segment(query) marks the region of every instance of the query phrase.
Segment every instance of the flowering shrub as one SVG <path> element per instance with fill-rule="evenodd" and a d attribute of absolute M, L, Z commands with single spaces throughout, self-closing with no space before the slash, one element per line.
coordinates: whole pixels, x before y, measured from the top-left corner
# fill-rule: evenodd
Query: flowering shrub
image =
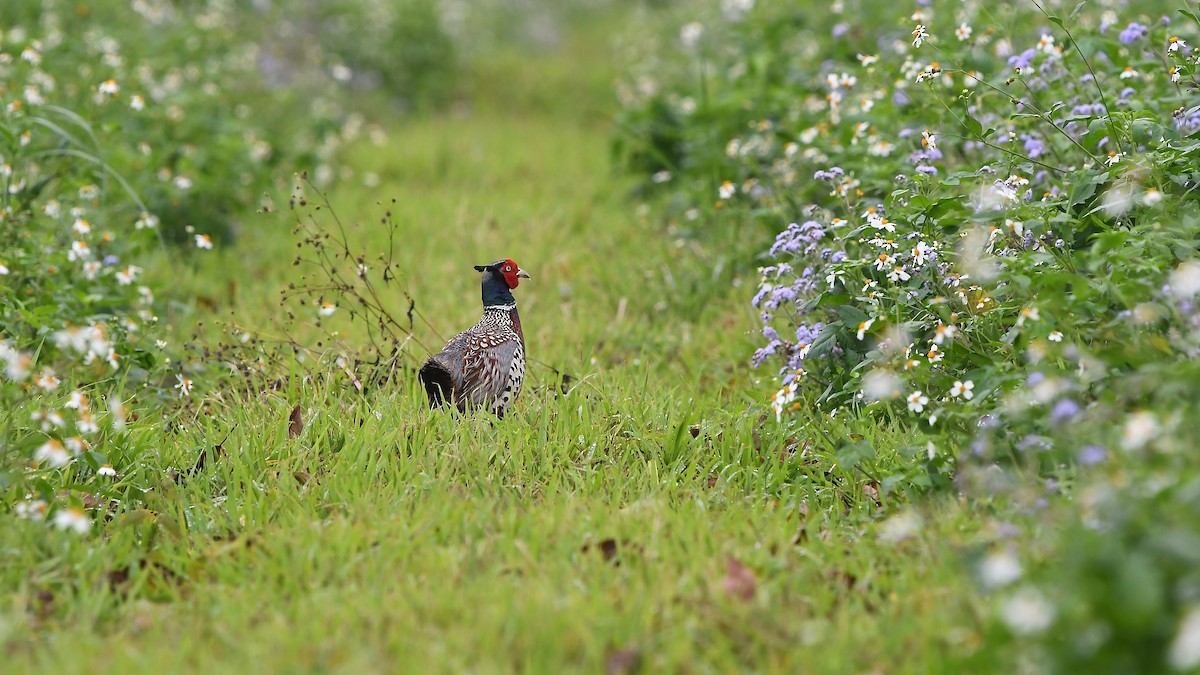
<path fill-rule="evenodd" d="M 1194 513 L 1197 378 L 1200 213 L 1194 195 L 1200 134 L 1194 43 L 1200 19 L 1163 3 L 1080 5 L 1069 15 L 1058 6 L 919 8 L 881 29 L 875 18 L 889 14 L 879 2 L 836 2 L 828 22 L 817 16 L 780 38 L 792 10 L 782 3 L 723 3 L 727 14 L 684 26 L 678 39 L 698 64 L 638 73 L 625 90 L 624 157 L 656 188 L 674 191 L 680 216 L 699 222 L 756 221 L 775 228 L 752 303 L 760 313 L 763 342 L 752 358 L 754 365 L 778 367 L 779 383 L 771 405 L 781 423 L 813 405 L 901 419 L 957 453 L 957 487 L 969 494 L 1004 494 L 1029 508 L 1042 508 L 1068 479 L 1096 505 L 1085 516 L 1067 508 L 1066 541 L 1089 543 L 1055 552 L 1080 556 L 1071 572 L 1049 571 L 1035 575 L 1051 583 L 997 593 L 1001 635 L 1042 636 L 1058 664 L 1097 664 L 1123 650 L 1151 647 L 1175 668 L 1200 664 L 1193 550 L 1169 549 L 1148 527 L 1159 511 Z M 1131 633 L 1120 602 L 1096 589 L 1141 574 L 1131 594 L 1158 599 L 1142 608 L 1155 620 Z M 1022 481 L 998 481 L 995 468 L 1008 465 L 1024 476 L 1051 477 L 1050 491 L 1030 497 Z M 1173 536 L 1195 538 L 1195 527 L 1171 517 Z M 1188 630 L 1178 654 L 1167 658 L 1170 640 Z"/>
<path fill-rule="evenodd" d="M 74 134 L 89 135 L 92 127 L 67 110 L 55 109 L 41 117 L 12 106 L 0 112 L 3 192 L 0 203 L 0 409 L 0 503 L 10 504 L 17 517 L 51 521 L 58 527 L 82 533 L 89 531 L 93 517 L 84 509 L 103 512 L 137 494 L 135 452 L 127 426 L 131 410 L 170 391 L 162 382 L 169 374 L 154 310 L 154 292 L 141 282 L 142 270 L 135 262 L 139 252 L 154 242 L 155 217 L 139 210 L 138 200 L 119 186 L 124 182 L 96 156 L 81 150 Z M 72 124 L 74 135 L 58 125 L 61 120 Z"/>
<path fill-rule="evenodd" d="M 64 140 L 68 145 L 48 152 L 67 154 L 105 149 L 104 161 L 112 171 L 104 179 L 122 176 L 142 203 L 139 207 L 161 221 L 165 238 L 191 244 L 196 233 L 223 240 L 232 234 L 236 215 L 249 209 L 266 189 L 282 186 L 298 165 L 312 169 L 327 181 L 335 177 L 330 165 L 338 146 L 368 130 L 362 118 L 340 103 L 338 87 L 353 74 L 332 54 L 311 54 L 279 44 L 275 35 L 248 30 L 248 26 L 285 26 L 272 15 L 215 1 L 184 11 L 169 3 L 152 0 L 127 3 L 99 3 L 80 10 L 73 5 L 52 3 L 7 3 L 0 15 L 0 103 L 13 115 L 27 114 L 43 122 L 23 130 L 25 141 Z"/>

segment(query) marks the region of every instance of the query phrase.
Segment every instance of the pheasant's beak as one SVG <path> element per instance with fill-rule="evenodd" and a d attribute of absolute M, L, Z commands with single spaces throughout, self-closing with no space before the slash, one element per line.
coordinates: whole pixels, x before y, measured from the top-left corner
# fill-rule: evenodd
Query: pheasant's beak
<path fill-rule="evenodd" d="M 531 279 L 530 275 L 522 269 L 518 267 L 516 275 L 517 277 L 522 278 Z"/>

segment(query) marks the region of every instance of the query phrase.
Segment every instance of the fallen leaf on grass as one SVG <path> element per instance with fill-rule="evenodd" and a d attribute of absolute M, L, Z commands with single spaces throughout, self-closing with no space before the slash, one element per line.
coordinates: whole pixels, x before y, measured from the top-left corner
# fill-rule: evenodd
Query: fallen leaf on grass
<path fill-rule="evenodd" d="M 629 675 L 638 671 L 641 664 L 641 651 L 635 646 L 630 646 L 619 650 L 610 646 L 606 658 L 605 671 L 607 675 Z"/>
<path fill-rule="evenodd" d="M 613 538 L 607 538 L 594 544 L 591 543 L 585 544 L 580 549 L 582 553 L 586 554 L 594 549 L 599 551 L 605 562 L 610 562 L 615 566 L 621 565 L 621 559 L 620 554 L 623 552 L 637 552 L 641 550 L 641 547 L 624 540 L 619 542 Z"/>
<path fill-rule="evenodd" d="M 752 601 L 757 587 L 757 580 L 751 569 L 732 556 L 726 556 L 726 574 L 722 581 L 722 587 L 725 594 L 729 597 L 746 602 Z"/>
<path fill-rule="evenodd" d="M 289 423 L 288 428 L 289 438 L 295 438 L 303 433 L 304 425 L 301 415 L 301 407 L 298 403 L 292 410 L 289 416 Z"/>

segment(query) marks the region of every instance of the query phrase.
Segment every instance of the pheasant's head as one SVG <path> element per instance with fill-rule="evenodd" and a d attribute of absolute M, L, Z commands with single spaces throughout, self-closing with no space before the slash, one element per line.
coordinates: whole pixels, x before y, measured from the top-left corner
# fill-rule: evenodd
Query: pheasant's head
<path fill-rule="evenodd" d="M 476 265 L 475 269 L 482 273 L 483 300 L 485 306 L 514 304 L 515 300 L 510 291 L 518 286 L 520 278 L 530 279 L 530 275 L 523 270 L 511 259 L 504 259 L 488 265 Z"/>

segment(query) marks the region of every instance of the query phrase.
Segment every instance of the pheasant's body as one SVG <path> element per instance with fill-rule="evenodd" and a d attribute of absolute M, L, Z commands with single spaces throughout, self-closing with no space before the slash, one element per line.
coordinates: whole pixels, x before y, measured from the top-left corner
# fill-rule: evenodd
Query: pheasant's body
<path fill-rule="evenodd" d="M 518 312 L 510 289 L 516 286 L 516 276 L 527 277 L 510 259 L 482 268 L 485 273 L 483 282 L 484 304 L 483 316 L 477 324 L 448 341 L 442 351 L 430 357 L 418 373 L 433 407 L 439 407 L 447 400 L 462 410 L 485 408 L 502 418 L 521 392 L 526 364 L 524 339 Z M 507 275 L 502 273 L 505 265 L 511 267 Z"/>

